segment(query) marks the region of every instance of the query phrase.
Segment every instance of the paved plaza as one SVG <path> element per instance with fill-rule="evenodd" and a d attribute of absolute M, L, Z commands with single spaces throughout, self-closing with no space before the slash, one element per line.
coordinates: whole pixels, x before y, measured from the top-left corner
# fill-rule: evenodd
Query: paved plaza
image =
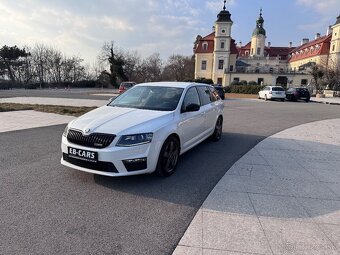
<path fill-rule="evenodd" d="M 309 123 L 285 130 L 267 138 L 258 144 L 233 165 L 212 191 L 198 212 L 175 250 L 174 255 L 187 254 L 197 255 L 202 254 L 231 254 L 340 254 L 340 119 L 334 119 Z"/>

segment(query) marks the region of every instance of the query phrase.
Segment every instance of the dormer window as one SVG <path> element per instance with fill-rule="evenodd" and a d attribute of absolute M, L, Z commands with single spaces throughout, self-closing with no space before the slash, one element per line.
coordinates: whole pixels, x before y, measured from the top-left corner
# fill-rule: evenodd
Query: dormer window
<path fill-rule="evenodd" d="M 318 43 L 316 46 L 317 51 L 320 47 L 320 45 Z"/>
<path fill-rule="evenodd" d="M 207 42 L 203 42 L 202 47 L 204 51 L 207 51 L 208 49 L 208 43 Z"/>

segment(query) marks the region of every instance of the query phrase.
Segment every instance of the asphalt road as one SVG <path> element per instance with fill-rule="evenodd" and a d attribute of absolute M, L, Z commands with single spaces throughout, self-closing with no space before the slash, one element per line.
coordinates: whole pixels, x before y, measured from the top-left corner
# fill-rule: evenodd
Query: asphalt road
<path fill-rule="evenodd" d="M 60 165 L 60 140 L 64 126 L 56 126 L 4 133 L 0 134 L 0 254 L 171 254 L 197 211 L 211 190 L 232 164 L 257 143 L 266 137 L 284 129 L 304 123 L 323 119 L 340 118 L 340 106 L 325 105 L 312 103 L 268 102 L 244 100 L 227 100 L 224 117 L 224 133 L 221 141 L 217 143 L 206 141 L 182 156 L 176 173 L 172 176 L 164 179 L 150 175 L 121 178 L 113 178 L 97 176 L 66 168 Z"/>

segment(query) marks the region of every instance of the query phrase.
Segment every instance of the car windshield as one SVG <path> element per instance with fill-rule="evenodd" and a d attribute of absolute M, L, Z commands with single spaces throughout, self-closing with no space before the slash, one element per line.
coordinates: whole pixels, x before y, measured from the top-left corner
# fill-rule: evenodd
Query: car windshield
<path fill-rule="evenodd" d="M 284 88 L 280 87 L 274 87 L 273 86 L 272 91 L 284 91 Z"/>
<path fill-rule="evenodd" d="M 109 104 L 109 106 L 117 107 L 121 107 L 142 109 L 162 111 L 172 111 L 176 109 L 184 89 L 182 88 L 167 87 L 159 86 L 137 86 L 130 89 L 118 97 Z"/>

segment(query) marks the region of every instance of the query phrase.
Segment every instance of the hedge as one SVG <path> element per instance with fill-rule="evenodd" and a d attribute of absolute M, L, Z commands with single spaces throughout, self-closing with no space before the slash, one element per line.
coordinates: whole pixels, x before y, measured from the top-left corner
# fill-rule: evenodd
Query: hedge
<path fill-rule="evenodd" d="M 249 94 L 256 94 L 265 86 L 257 85 L 231 85 L 224 88 L 225 93 L 232 93 Z"/>

